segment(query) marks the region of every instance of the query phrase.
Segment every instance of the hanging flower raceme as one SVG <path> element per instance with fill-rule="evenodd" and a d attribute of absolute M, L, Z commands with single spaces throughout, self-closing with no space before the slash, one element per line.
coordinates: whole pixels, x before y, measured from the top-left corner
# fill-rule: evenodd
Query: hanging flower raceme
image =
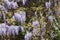
<path fill-rule="evenodd" d="M 41 28 L 41 33 L 40 31 L 41 35 L 41 39 L 43 36 L 43 39 L 46 33 L 46 24 L 43 24 Z"/>
<path fill-rule="evenodd" d="M 25 31 L 23 26 L 19 26 L 11 25 L 10 26 L 5 23 L 1 23 L 3 24 L 0 24 L 0 36 L 6 36 L 7 35 L 8 36 L 13 35 L 14 36 L 19 34 L 19 30 L 20 28 L 22 32 L 26 32 Z"/>
<path fill-rule="evenodd" d="M 0 27 L 1 35 L 4 35 L 2 36 L 7 35 L 7 31 L 9 27 L 7 24 L 3 23 L 2 23 Z"/>
<path fill-rule="evenodd" d="M 11 8 L 13 9 L 17 9 L 18 6 L 17 2 L 12 1 L 11 4 Z"/>
<path fill-rule="evenodd" d="M 20 20 L 21 16 L 17 13 L 15 13 L 14 16 L 15 20 L 19 22 L 20 22 Z"/>
<path fill-rule="evenodd" d="M 26 21 L 26 12 L 22 11 L 19 12 L 19 13 L 21 17 L 20 19 L 22 24 L 23 23 Z"/>
<path fill-rule="evenodd" d="M 17 26 L 11 25 L 8 30 L 7 33 L 7 35 L 18 35 L 19 31 L 19 26 Z"/>
<path fill-rule="evenodd" d="M 0 5 L 0 10 L 3 11 L 7 11 L 6 8 L 2 5 Z"/>
<path fill-rule="evenodd" d="M 38 16 L 36 11 L 35 13 L 35 17 L 37 17 Z"/>
<path fill-rule="evenodd" d="M 6 9 L 11 9 L 11 2 L 8 1 L 10 0 L 4 0 L 4 5 Z"/>
<path fill-rule="evenodd" d="M 26 13 L 22 11 L 18 12 L 20 13 L 15 13 L 14 16 L 15 20 L 19 22 L 24 23 L 26 20 Z"/>
<path fill-rule="evenodd" d="M 24 6 L 27 0 L 22 0 L 22 3 Z"/>
<path fill-rule="evenodd" d="M 15 30 L 13 25 L 11 25 L 8 30 L 7 33 L 7 35 L 15 35 Z"/>
<path fill-rule="evenodd" d="M 49 15 L 51 16 L 48 16 L 48 20 L 51 22 L 53 22 L 53 16 Z"/>
<path fill-rule="evenodd" d="M 16 1 L 15 3 L 13 0 L 11 2 L 8 0 L 4 0 L 4 4 L 7 9 L 17 9 L 18 5 Z"/>
<path fill-rule="evenodd" d="M 3 36 L 6 35 L 7 28 L 6 30 L 6 28 L 2 28 L 3 34 Z"/>
<path fill-rule="evenodd" d="M 50 2 L 45 2 L 45 5 L 47 9 L 51 7 L 51 2 L 49 1 Z"/>
<path fill-rule="evenodd" d="M 8 30 L 9 26 L 5 23 L 3 23 L 1 24 L 3 28 L 7 28 Z"/>
<path fill-rule="evenodd" d="M 22 32 L 25 32 L 24 27 L 22 26 L 20 26 Z"/>
<path fill-rule="evenodd" d="M 52 39 L 56 36 L 54 34 L 52 30 L 50 34 L 50 35 Z"/>
<path fill-rule="evenodd" d="M 37 21 L 33 21 L 32 24 L 34 27 L 38 26 L 39 24 L 40 23 L 36 20 Z"/>
<path fill-rule="evenodd" d="M 14 26 L 16 36 L 17 34 L 18 36 L 19 30 L 19 26 Z"/>
<path fill-rule="evenodd" d="M 25 34 L 25 40 L 31 40 L 32 36 L 32 33 L 31 32 L 27 32 L 27 34 Z"/>

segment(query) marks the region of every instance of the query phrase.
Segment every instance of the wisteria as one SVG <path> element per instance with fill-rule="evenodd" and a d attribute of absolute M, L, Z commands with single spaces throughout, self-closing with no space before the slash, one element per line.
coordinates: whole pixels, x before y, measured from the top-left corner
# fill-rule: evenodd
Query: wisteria
<path fill-rule="evenodd" d="M 60 2 L 59 0 L 0 0 L 0 40 L 60 40 L 60 4 L 59 6 Z"/>
<path fill-rule="evenodd" d="M 52 7 L 51 6 L 51 2 L 50 1 L 45 3 L 46 8 Z"/>
<path fill-rule="evenodd" d="M 25 40 L 31 40 L 32 38 L 32 34 L 33 33 L 29 32 L 25 35 Z"/>
<path fill-rule="evenodd" d="M 53 16 L 49 16 L 48 19 L 50 22 L 53 22 Z"/>
<path fill-rule="evenodd" d="M 4 0 L 4 5 L 5 5 L 7 9 L 12 9 L 10 8 L 16 9 L 18 6 L 17 2 L 11 1 L 11 2 L 8 0 Z"/>
<path fill-rule="evenodd" d="M 22 3 L 24 6 L 27 0 L 22 0 Z"/>
<path fill-rule="evenodd" d="M 26 21 L 26 13 L 22 11 L 18 12 L 20 13 L 15 13 L 14 16 L 16 20 L 17 21 L 23 23 Z"/>
<path fill-rule="evenodd" d="M 40 23 L 36 20 L 37 21 L 33 21 L 32 23 L 34 27 L 37 27 L 39 24 Z"/>

